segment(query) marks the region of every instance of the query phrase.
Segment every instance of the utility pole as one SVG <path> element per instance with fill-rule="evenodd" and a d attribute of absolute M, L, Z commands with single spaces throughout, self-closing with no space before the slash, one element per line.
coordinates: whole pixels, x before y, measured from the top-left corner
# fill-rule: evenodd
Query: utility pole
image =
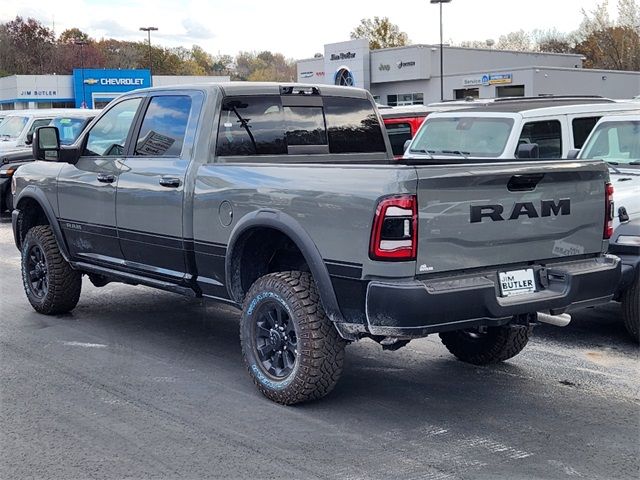
<path fill-rule="evenodd" d="M 440 16 L 440 85 L 441 101 L 444 101 L 444 90 L 443 67 L 443 13 L 443 3 L 449 3 L 453 0 L 430 0 L 430 4 L 439 4 Z"/>
<path fill-rule="evenodd" d="M 85 89 L 84 66 L 84 62 L 83 47 L 88 43 L 81 39 L 76 39 L 73 43 L 80 46 L 81 66 L 82 91 L 82 97 L 81 108 L 87 108 L 85 93 Z"/>
<path fill-rule="evenodd" d="M 150 75 L 152 76 L 152 55 L 151 44 L 150 35 L 151 31 L 158 31 L 157 27 L 150 26 L 148 27 L 140 27 L 139 30 L 142 31 L 146 31 L 148 35 L 148 55 Z"/>

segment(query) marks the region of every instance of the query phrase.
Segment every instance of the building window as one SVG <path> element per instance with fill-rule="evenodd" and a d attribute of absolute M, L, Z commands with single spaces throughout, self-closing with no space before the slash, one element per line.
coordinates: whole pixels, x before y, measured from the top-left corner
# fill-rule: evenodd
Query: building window
<path fill-rule="evenodd" d="M 75 108 L 75 102 L 71 101 L 53 101 L 52 104 L 52 108 Z"/>
<path fill-rule="evenodd" d="M 496 97 L 521 97 L 525 96 L 525 85 L 510 85 L 508 86 L 500 86 L 496 87 Z"/>
<path fill-rule="evenodd" d="M 411 105 L 424 104 L 424 97 L 423 93 L 410 93 L 406 94 L 387 95 L 387 106 L 402 106 Z"/>
<path fill-rule="evenodd" d="M 470 98 L 477 99 L 479 98 L 479 88 L 470 88 L 466 89 L 454 89 L 454 98 L 457 100 L 462 100 Z"/>

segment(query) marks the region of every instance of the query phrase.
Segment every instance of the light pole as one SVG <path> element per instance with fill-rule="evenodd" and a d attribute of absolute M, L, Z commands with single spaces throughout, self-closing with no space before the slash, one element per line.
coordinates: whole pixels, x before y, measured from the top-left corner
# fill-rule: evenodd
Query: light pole
<path fill-rule="evenodd" d="M 442 7 L 443 3 L 450 3 L 452 0 L 430 0 L 430 4 L 439 4 L 440 16 L 440 85 L 441 101 L 444 101 L 444 91 L 443 68 L 443 20 Z"/>
<path fill-rule="evenodd" d="M 84 69 L 84 64 L 83 47 L 88 43 L 85 41 L 80 39 L 76 39 L 73 43 L 80 46 L 81 64 L 81 68 L 82 90 L 82 97 L 81 108 L 88 108 L 85 100 L 85 92 Z"/>
<path fill-rule="evenodd" d="M 150 26 L 148 27 L 140 27 L 139 30 L 142 31 L 146 31 L 148 34 L 148 46 L 149 66 L 150 74 L 152 77 L 152 53 L 151 49 L 150 32 L 153 31 L 158 31 L 157 27 Z"/>

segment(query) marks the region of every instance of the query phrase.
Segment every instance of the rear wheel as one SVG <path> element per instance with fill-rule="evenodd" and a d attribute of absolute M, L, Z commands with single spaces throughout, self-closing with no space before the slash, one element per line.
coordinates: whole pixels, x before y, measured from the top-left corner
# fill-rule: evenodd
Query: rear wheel
<path fill-rule="evenodd" d="M 627 330 L 636 342 L 640 342 L 640 271 L 637 271 L 634 282 L 625 291 L 622 296 L 622 308 L 624 323 Z"/>
<path fill-rule="evenodd" d="M 51 227 L 47 226 L 35 226 L 28 231 L 22 246 L 22 274 L 24 289 L 27 297 L 32 306 L 37 312 L 50 315 L 65 313 L 73 309 L 78 304 L 81 288 L 81 274 L 71 268 L 61 254 Z"/>
<path fill-rule="evenodd" d="M 501 362 L 513 357 L 520 353 L 526 345 L 532 332 L 532 326 L 516 325 L 497 326 L 484 329 L 468 329 L 439 333 L 441 340 L 447 349 L 461 361 L 477 365 L 483 365 Z"/>
<path fill-rule="evenodd" d="M 257 280 L 246 295 L 241 322 L 241 341 L 244 360 L 250 374 L 258 388 L 266 397 L 276 402 L 288 405 L 321 398 L 328 394 L 336 385 L 343 368 L 345 342 L 338 334 L 332 322 L 325 316 L 313 278 L 306 272 L 280 272 L 267 275 Z"/>

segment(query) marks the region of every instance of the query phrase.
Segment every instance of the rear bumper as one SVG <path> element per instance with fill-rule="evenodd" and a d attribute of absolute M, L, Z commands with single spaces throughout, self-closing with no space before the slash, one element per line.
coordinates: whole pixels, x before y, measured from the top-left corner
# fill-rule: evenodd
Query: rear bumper
<path fill-rule="evenodd" d="M 497 270 L 403 283 L 394 282 L 372 281 L 368 285 L 366 301 L 366 314 L 369 332 L 374 335 L 397 336 L 424 336 L 431 333 L 483 325 L 494 326 L 508 323 L 514 315 L 543 311 L 558 314 L 574 308 L 580 308 L 607 302 L 612 299 L 622 274 L 618 257 L 608 255 L 596 258 L 534 267 L 538 292 L 511 297 L 500 297 Z"/>

